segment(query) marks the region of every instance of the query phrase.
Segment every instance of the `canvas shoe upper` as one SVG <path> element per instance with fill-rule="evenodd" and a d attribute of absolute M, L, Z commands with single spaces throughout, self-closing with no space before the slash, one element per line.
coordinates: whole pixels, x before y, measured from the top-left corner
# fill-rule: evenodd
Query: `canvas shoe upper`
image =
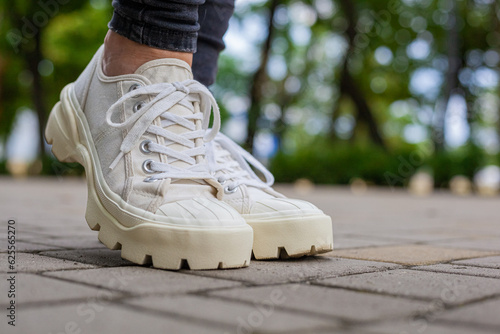
<path fill-rule="evenodd" d="M 248 266 L 249 242 L 252 233 L 238 212 L 220 200 L 224 188 L 211 177 L 205 158 L 206 143 L 214 138 L 220 126 L 220 114 L 214 98 L 203 85 L 192 79 L 190 67 L 185 62 L 175 59 L 159 59 L 144 64 L 133 74 L 111 77 L 105 76 L 101 68 L 102 46 L 77 81 L 63 89 L 61 100 L 51 113 L 46 132 L 47 140 L 53 144 L 53 153 L 62 161 L 79 161 L 85 166 L 89 187 L 89 200 L 86 217 L 91 228 L 100 229 L 99 238 L 110 248 L 122 248 L 122 256 L 137 263 L 144 263 L 152 259 L 154 266 L 177 270 L 186 259 L 190 266 L 202 269 L 222 267 Z M 214 117 L 214 128 L 210 131 L 206 131 L 212 113 Z M 231 235 L 234 241 L 222 241 Z M 235 253 L 233 257 L 223 253 Z M 150 241 L 145 235 L 151 235 Z"/>
<path fill-rule="evenodd" d="M 254 256 L 259 259 L 312 255 L 329 251 L 333 248 L 332 226 L 330 217 L 326 215 L 314 205 L 306 201 L 295 199 L 290 199 L 272 189 L 274 178 L 270 172 L 254 157 L 220 132 L 209 146 L 207 157 L 211 172 L 219 183 L 224 187 L 224 195 L 223 200 L 237 210 L 254 230 Z M 260 179 L 254 171 L 254 169 L 262 174 L 264 181 Z"/>

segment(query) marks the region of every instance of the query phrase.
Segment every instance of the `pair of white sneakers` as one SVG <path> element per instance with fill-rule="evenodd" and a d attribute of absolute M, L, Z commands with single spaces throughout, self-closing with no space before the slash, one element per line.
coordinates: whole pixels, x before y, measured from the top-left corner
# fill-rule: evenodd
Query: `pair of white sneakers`
<path fill-rule="evenodd" d="M 102 72 L 102 46 L 77 81 L 63 88 L 60 99 L 51 112 L 45 134 L 55 156 L 62 162 L 77 162 L 85 166 L 88 188 L 86 219 L 91 229 L 99 231 L 99 240 L 110 249 L 121 249 L 121 257 L 138 264 L 151 264 L 158 268 L 176 270 L 186 267 L 193 269 L 235 268 L 249 266 L 252 250 L 255 259 L 274 259 L 319 254 L 333 249 L 331 218 L 309 202 L 286 198 L 272 189 L 273 177 L 258 161 L 228 138 L 219 133 L 220 115 L 216 102 L 207 88 L 193 79 L 189 65 L 178 59 L 160 59 L 143 64 L 134 74 L 109 77 Z M 266 182 L 260 180 L 250 165 L 261 172 Z M 207 128 L 213 114 L 213 128 Z"/>

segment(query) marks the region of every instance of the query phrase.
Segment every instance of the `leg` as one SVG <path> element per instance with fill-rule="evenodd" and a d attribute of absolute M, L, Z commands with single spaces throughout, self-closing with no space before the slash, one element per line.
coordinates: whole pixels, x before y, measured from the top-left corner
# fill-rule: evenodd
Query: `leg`
<path fill-rule="evenodd" d="M 260 163 L 228 138 L 219 134 L 214 141 L 219 145 L 211 145 L 207 155 L 212 157 L 215 163 L 212 171 L 220 183 L 224 185 L 225 193 L 223 200 L 234 207 L 245 219 L 248 224 L 252 226 L 254 233 L 253 253 L 256 259 L 272 259 L 313 255 L 330 251 L 333 247 L 333 239 L 331 219 L 315 206 L 308 202 L 286 198 L 271 188 L 273 177 Z M 217 71 L 217 59 L 224 46 L 222 38 L 226 30 L 234 8 L 234 0 L 208 0 L 205 4 L 199 7 L 200 30 L 198 40 L 198 51 L 194 54 L 193 69 L 195 79 L 208 86 L 214 83 Z M 255 170 L 260 170 L 262 174 L 266 176 L 265 184 L 252 172 L 252 164 Z"/>
<path fill-rule="evenodd" d="M 205 0 L 166 1 L 156 0 L 114 0 L 113 5 L 115 10 L 109 25 L 110 30 L 105 38 L 105 48 L 103 56 L 103 67 L 104 73 L 110 76 L 134 73 L 137 68 L 148 61 L 163 58 L 178 58 L 192 65 L 192 55 L 196 50 L 199 26 L 198 21 L 198 8 Z"/>
<path fill-rule="evenodd" d="M 193 64 L 193 72 L 195 79 L 208 86 L 215 82 L 217 70 L 217 63 L 219 54 L 224 48 L 223 36 L 227 30 L 230 18 L 234 11 L 234 0 L 207 0 L 204 4 L 199 7 L 198 14 L 200 26 L 197 43 L 197 51 L 194 55 Z"/>

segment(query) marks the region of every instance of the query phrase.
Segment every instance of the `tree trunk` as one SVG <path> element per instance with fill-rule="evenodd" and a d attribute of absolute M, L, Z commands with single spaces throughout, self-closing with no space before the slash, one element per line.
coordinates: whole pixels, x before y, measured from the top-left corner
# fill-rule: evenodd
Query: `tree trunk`
<path fill-rule="evenodd" d="M 285 87 L 285 83 L 288 77 L 288 75 L 281 83 L 279 90 L 280 94 L 279 104 L 281 108 L 281 114 L 275 125 L 275 134 L 277 138 L 278 146 L 278 150 L 280 150 L 282 146 L 282 141 L 286 131 L 285 112 L 286 107 L 290 104 L 293 99 L 291 96 L 286 93 Z"/>
<path fill-rule="evenodd" d="M 33 83 L 31 89 L 32 102 L 38 118 L 39 128 L 39 137 L 40 141 L 39 146 L 39 158 L 43 157 L 45 153 L 44 138 L 44 132 L 46 120 L 46 110 L 43 97 L 44 96 L 43 92 L 41 76 L 38 70 L 38 65 L 43 58 L 41 52 L 41 30 L 38 30 L 33 39 L 34 47 L 32 51 L 26 53 L 25 58 L 28 68 L 32 74 L 33 78 Z"/>
<path fill-rule="evenodd" d="M 4 81 L 5 76 L 4 75 L 6 62 L 3 56 L 0 53 L 0 101 L 3 101 L 3 97 L 5 93 L 3 89 Z M 0 145 L 3 145 L 0 149 L 5 154 L 6 152 L 7 140 L 2 140 L 2 133 L 0 133 Z M 5 111 L 4 112 L 4 107 L 3 103 L 0 103 L 0 119 L 1 121 Z M 0 156 L 0 162 L 4 157 Z"/>
<path fill-rule="evenodd" d="M 361 122 L 367 125 L 370 137 L 375 144 L 385 149 L 386 147 L 385 143 L 380 133 L 376 120 L 370 107 L 366 101 L 365 97 L 349 71 L 349 62 L 354 52 L 355 46 L 355 41 L 357 33 L 355 28 L 357 24 L 356 10 L 355 5 L 352 0 L 339 0 L 340 4 L 347 20 L 348 24 L 346 31 L 346 35 L 348 40 L 348 48 L 344 60 L 340 81 L 340 92 L 339 101 L 343 95 L 349 96 L 355 105 L 357 113 L 357 119 Z M 332 114 L 332 121 L 335 119 L 336 107 Z M 333 126 L 331 131 L 334 131 Z"/>
<path fill-rule="evenodd" d="M 39 126 L 39 158 L 43 158 L 45 154 L 44 137 L 44 131 L 46 120 L 46 112 L 44 100 L 44 91 L 41 78 L 38 69 L 38 65 L 43 58 L 41 50 L 41 36 L 43 27 L 38 27 L 34 35 L 27 44 L 20 45 L 19 55 L 24 61 L 28 70 L 30 71 L 33 77 L 33 82 L 31 88 L 31 99 L 32 105 L 37 115 Z M 26 7 L 24 12 L 20 12 L 14 1 L 6 1 L 6 8 L 13 26 L 20 30 L 24 23 L 21 17 L 34 17 L 31 15 L 40 9 L 38 3 L 30 2 L 27 9 Z"/>
<path fill-rule="evenodd" d="M 492 19 L 492 27 L 491 31 L 496 31 L 498 35 L 499 33 L 500 35 L 500 17 L 497 15 L 491 15 Z M 500 5 L 498 1 L 494 1 L 493 0 L 491 13 L 498 13 L 500 9 Z M 497 121 L 497 131 L 499 138 L 500 136 L 500 118 Z M 500 116 L 500 107 L 499 105 L 497 113 Z M 496 51 L 500 54 L 500 46 L 499 48 L 498 46 Z"/>
<path fill-rule="evenodd" d="M 448 32 L 447 46 L 448 52 L 448 70 L 446 76 L 445 86 L 443 94 L 442 102 L 436 106 L 433 134 L 433 140 L 436 152 L 444 150 L 445 144 L 445 122 L 448 105 L 451 97 L 457 89 L 459 84 L 458 75 L 462 65 L 462 62 L 460 52 L 460 44 L 462 41 L 460 37 L 457 24 L 458 14 L 458 6 L 453 1 L 449 3 L 454 7 L 450 12 L 450 18 L 449 20 L 452 24 Z"/>
<path fill-rule="evenodd" d="M 362 93 L 354 81 L 348 70 L 343 73 L 340 85 L 341 87 L 341 92 L 348 94 L 350 96 L 356 107 L 357 113 L 357 119 L 368 126 L 370 136 L 374 143 L 380 146 L 385 149 L 385 144 L 383 139 L 379 131 L 377 123 L 370 108 L 365 99 Z"/>
<path fill-rule="evenodd" d="M 269 7 L 268 28 L 268 34 L 262 49 L 260 58 L 261 58 L 260 66 L 254 74 L 250 91 L 250 99 L 251 103 L 248 112 L 247 137 L 245 144 L 245 147 L 252 153 L 254 140 L 257 130 L 257 124 L 261 111 L 262 88 L 267 79 L 266 70 L 270 54 L 271 44 L 274 34 L 273 19 L 275 12 L 280 0 L 272 0 Z"/>

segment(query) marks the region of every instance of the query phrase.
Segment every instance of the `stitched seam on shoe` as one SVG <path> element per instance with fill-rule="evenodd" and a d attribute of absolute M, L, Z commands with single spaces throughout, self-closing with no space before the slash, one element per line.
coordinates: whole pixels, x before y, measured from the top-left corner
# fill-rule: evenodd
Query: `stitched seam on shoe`
<path fill-rule="evenodd" d="M 95 74 L 97 66 L 100 66 L 102 59 L 100 56 L 99 59 L 96 59 L 96 63 L 93 67 L 91 72 L 90 79 L 86 85 L 84 87 L 83 98 L 80 106 L 82 110 L 85 110 L 87 100 L 90 89 L 90 87 L 95 77 Z"/>
<path fill-rule="evenodd" d="M 297 205 L 292 202 L 294 201 L 291 201 L 287 198 L 283 198 L 285 199 L 276 199 L 276 200 L 290 204 L 294 206 L 299 210 L 302 210 L 302 208 L 301 208 Z"/>
<path fill-rule="evenodd" d="M 213 211 L 208 207 L 195 198 L 193 200 L 201 206 L 208 210 L 210 212 L 214 215 L 215 219 L 218 219 L 219 218 L 215 212 Z"/>
<path fill-rule="evenodd" d="M 163 184 L 165 181 L 165 179 L 161 179 L 158 183 L 156 190 L 156 195 L 154 199 L 151 202 L 147 209 L 149 211 L 154 213 L 155 212 L 156 212 L 161 205 L 163 201 L 163 197 L 161 193 L 161 189 L 163 188 Z"/>
<path fill-rule="evenodd" d="M 242 213 L 249 213 L 251 209 L 250 201 L 250 197 L 249 195 L 247 186 L 243 186 L 241 187 L 240 187 L 242 195 L 242 199 L 243 203 L 242 208 Z"/>
<path fill-rule="evenodd" d="M 261 202 L 257 202 L 257 204 L 259 204 L 268 208 L 276 212 L 280 211 L 278 210 L 276 210 L 276 209 L 264 204 Z"/>
<path fill-rule="evenodd" d="M 224 201 L 233 207 L 238 211 L 241 209 L 242 210 L 244 209 L 245 204 L 246 204 L 244 200 L 240 198 L 238 199 L 231 200 L 225 199 Z"/>
<path fill-rule="evenodd" d="M 154 199 L 156 197 L 155 194 L 150 193 L 142 190 L 136 190 L 135 189 L 134 194 L 145 198 L 152 199 Z"/>
<path fill-rule="evenodd" d="M 129 202 L 130 196 L 132 192 L 133 186 L 133 177 L 127 177 L 127 179 L 126 179 L 122 198 L 125 200 L 123 201 Z"/>
<path fill-rule="evenodd" d="M 155 135 L 157 143 L 160 145 L 165 146 L 165 141 L 163 137 L 159 135 Z M 168 163 L 168 159 L 166 155 L 164 154 L 159 154 L 159 156 L 160 162 L 164 163 Z M 158 118 L 154 120 L 154 125 L 161 127 L 161 120 L 162 119 Z"/>
<path fill-rule="evenodd" d="M 229 213 L 230 213 L 232 218 L 235 219 L 239 218 L 238 217 L 234 217 L 233 214 L 233 212 L 225 207 L 226 206 L 222 205 L 220 201 L 213 199 L 215 200 L 211 200 L 214 202 Z"/>
<path fill-rule="evenodd" d="M 96 147 L 99 146 L 99 143 L 110 135 L 116 130 L 112 128 L 110 130 L 109 128 L 102 131 L 98 133 L 100 134 L 97 134 L 95 139 L 94 140 L 94 144 Z"/>
<path fill-rule="evenodd" d="M 182 208 L 187 212 L 194 218 L 196 219 L 196 217 L 188 210 L 182 205 L 180 203 L 176 202 L 175 204 L 176 204 Z"/>
<path fill-rule="evenodd" d="M 124 159 L 125 167 L 125 184 L 122 193 L 122 198 L 128 202 L 133 188 L 133 180 L 134 174 L 132 153 L 130 152 L 125 155 L 125 161 Z M 118 85 L 119 89 L 117 89 L 118 96 L 122 96 L 124 91 L 123 82 L 124 81 L 120 81 Z M 121 104 L 121 121 L 124 122 L 126 118 L 126 114 L 124 104 Z M 126 130 L 122 129 L 122 139 L 123 141 L 126 135 Z"/>

